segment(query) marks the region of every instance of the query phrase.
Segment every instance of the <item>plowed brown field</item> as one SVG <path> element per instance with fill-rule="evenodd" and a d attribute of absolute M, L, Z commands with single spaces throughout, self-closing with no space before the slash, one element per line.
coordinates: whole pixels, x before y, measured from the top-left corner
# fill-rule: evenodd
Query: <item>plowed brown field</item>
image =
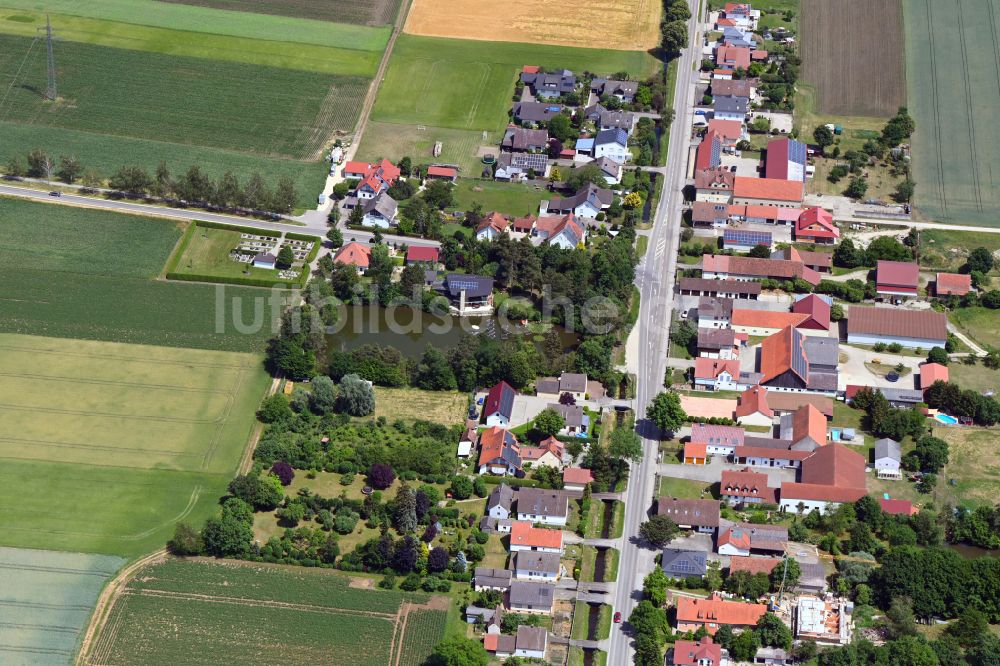
<path fill-rule="evenodd" d="M 815 86 L 818 93 L 817 112 L 836 115 L 891 116 L 906 103 L 903 24 L 900 0 L 801 0 L 801 29 L 802 81 Z"/>
<path fill-rule="evenodd" d="M 621 50 L 647 50 L 658 46 L 662 2 L 658 0 L 581 0 L 575 3 L 560 2 L 556 0 L 537 0 L 531 3 L 490 0 L 414 0 L 405 27 L 406 32 L 417 35 L 470 39 L 488 41 L 506 41 Z"/>

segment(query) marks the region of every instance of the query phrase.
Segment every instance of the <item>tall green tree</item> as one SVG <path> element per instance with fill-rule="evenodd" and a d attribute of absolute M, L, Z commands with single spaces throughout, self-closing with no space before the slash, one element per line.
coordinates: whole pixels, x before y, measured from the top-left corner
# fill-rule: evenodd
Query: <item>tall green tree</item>
<path fill-rule="evenodd" d="M 679 395 L 673 392 L 660 392 L 653 400 L 647 408 L 646 417 L 663 432 L 674 432 L 680 429 L 686 419 L 686 415 L 681 407 Z"/>

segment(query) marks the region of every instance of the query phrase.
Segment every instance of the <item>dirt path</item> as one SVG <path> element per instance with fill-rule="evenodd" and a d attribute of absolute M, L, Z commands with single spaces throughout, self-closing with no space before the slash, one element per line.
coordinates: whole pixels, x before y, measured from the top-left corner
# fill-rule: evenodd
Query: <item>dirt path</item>
<path fill-rule="evenodd" d="M 256 420 L 239 464 L 237 474 L 242 475 L 248 474 L 252 466 L 253 460 L 253 454 L 263 431 L 263 424 Z M 275 393 L 280 385 L 282 379 L 280 376 L 272 379 L 272 383 L 267 392 L 264 398 L 269 397 Z"/>
<path fill-rule="evenodd" d="M 115 601 L 119 597 L 128 581 L 140 570 L 147 566 L 161 561 L 167 557 L 167 549 L 161 549 L 136 561 L 121 570 L 115 578 L 109 581 L 102 591 L 96 603 L 84 636 L 75 662 L 78 666 L 87 663 L 87 659 L 97 636 L 106 624 Z"/>

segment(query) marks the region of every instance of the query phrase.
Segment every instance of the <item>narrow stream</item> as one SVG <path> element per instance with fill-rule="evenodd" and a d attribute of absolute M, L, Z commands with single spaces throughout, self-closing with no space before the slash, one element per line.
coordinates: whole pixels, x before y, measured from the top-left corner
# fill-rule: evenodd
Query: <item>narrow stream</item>
<path fill-rule="evenodd" d="M 594 654 L 595 650 L 591 649 L 583 649 L 583 662 L 584 666 L 594 666 L 595 660 L 595 656 Z"/>
<path fill-rule="evenodd" d="M 606 568 L 607 548 L 596 548 L 597 551 L 595 561 L 595 570 L 594 574 L 595 582 L 604 582 Z"/>
<path fill-rule="evenodd" d="M 600 608 L 601 604 L 589 603 L 588 606 L 589 610 L 588 623 L 588 640 L 596 640 L 596 636 L 600 617 Z"/>
<path fill-rule="evenodd" d="M 610 535 L 613 524 L 615 506 L 614 501 L 605 500 L 603 501 L 604 507 L 604 514 L 601 538 L 610 538 Z"/>

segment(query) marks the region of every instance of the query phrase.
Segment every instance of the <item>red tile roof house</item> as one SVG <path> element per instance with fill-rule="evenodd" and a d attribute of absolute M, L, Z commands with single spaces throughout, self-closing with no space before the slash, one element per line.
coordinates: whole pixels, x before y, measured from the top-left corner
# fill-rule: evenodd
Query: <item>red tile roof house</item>
<path fill-rule="evenodd" d="M 736 629 L 749 628 L 755 626 L 759 620 L 767 611 L 767 606 L 762 604 L 751 604 L 727 600 L 717 593 L 708 599 L 684 597 L 677 597 L 677 632 L 694 632 L 703 626 L 710 635 L 714 635 L 721 626 L 728 625 Z"/>
<path fill-rule="evenodd" d="M 333 258 L 333 262 L 357 267 L 358 274 L 364 274 L 369 267 L 370 261 L 371 251 L 369 247 L 356 242 L 350 242 L 340 248 Z"/>
<path fill-rule="evenodd" d="M 796 327 L 808 334 L 807 330 L 824 331 L 829 331 L 831 323 L 831 303 L 828 297 L 815 294 L 810 294 L 797 299 L 790 310 L 794 313 L 805 314 L 809 317 Z"/>
<path fill-rule="evenodd" d="M 802 279 L 815 287 L 821 279 L 820 274 L 801 263 L 796 261 L 721 255 L 703 255 L 702 260 L 702 277 L 709 279 L 770 279 L 791 281 L 797 279 Z"/>
<path fill-rule="evenodd" d="M 903 262 L 878 260 L 876 270 L 876 292 L 880 296 L 893 298 L 897 297 L 914 298 L 918 295 L 919 279 L 919 266 L 914 262 Z"/>
<path fill-rule="evenodd" d="M 970 275 L 963 274 L 943 273 L 939 272 L 936 276 L 935 283 L 935 296 L 963 296 L 969 293 L 972 288 Z"/>
<path fill-rule="evenodd" d="M 401 174 L 400 169 L 384 158 L 383 160 L 375 164 L 353 161 L 347 162 L 344 168 L 344 176 L 348 179 L 356 179 L 361 181 L 355 189 L 355 196 L 359 199 L 373 199 L 380 193 L 390 187 Z"/>
<path fill-rule="evenodd" d="M 721 159 L 722 143 L 721 138 L 717 132 L 709 129 L 696 149 L 695 171 L 699 171 L 720 166 Z"/>
<path fill-rule="evenodd" d="M 585 486 L 593 482 L 594 478 L 590 469 L 575 467 L 568 467 L 563 470 L 563 481 L 565 490 L 582 491 Z"/>
<path fill-rule="evenodd" d="M 695 172 L 696 200 L 727 204 L 730 202 L 736 175 L 722 167 L 718 167 Z"/>
<path fill-rule="evenodd" d="M 745 131 L 742 123 L 738 120 L 714 119 L 708 123 L 708 132 L 719 137 L 723 145 L 728 146 L 733 146 L 744 137 Z"/>
<path fill-rule="evenodd" d="M 794 229 L 794 237 L 797 242 L 809 242 L 823 244 L 831 244 L 836 243 L 840 236 L 840 231 L 834 222 L 832 213 L 818 207 L 810 207 L 803 211 L 796 222 Z"/>
<path fill-rule="evenodd" d="M 832 338 L 815 336 L 806 336 L 790 326 L 762 340 L 760 347 L 759 369 L 761 374 L 759 384 L 772 390 L 816 393 L 833 396 L 838 391 L 838 372 L 839 354 L 838 341 Z"/>
<path fill-rule="evenodd" d="M 428 167 L 426 174 L 426 179 L 428 180 L 441 179 L 453 182 L 457 179 L 458 173 L 457 168 L 433 165 Z"/>
<path fill-rule="evenodd" d="M 751 63 L 751 49 L 747 47 L 725 46 L 721 46 L 716 49 L 716 63 L 718 68 L 729 70 L 744 69 L 748 69 Z"/>
<path fill-rule="evenodd" d="M 493 241 L 502 234 L 507 232 L 510 225 L 508 218 L 500 213 L 494 211 L 489 213 L 481 220 L 476 229 L 475 236 L 477 240 L 484 241 Z"/>
<path fill-rule="evenodd" d="M 512 525 L 509 550 L 513 552 L 524 551 L 532 551 L 562 553 L 563 544 L 563 530 L 538 528 L 534 527 L 530 522 L 514 521 Z"/>
<path fill-rule="evenodd" d="M 436 264 L 439 260 L 439 249 L 435 247 L 419 246 L 411 246 L 407 248 L 406 259 L 407 264 L 421 263 Z"/>
<path fill-rule="evenodd" d="M 735 419 L 740 425 L 772 426 L 775 415 L 774 411 L 769 407 L 766 388 L 759 386 L 754 386 L 743 392 L 737 399 L 737 404 L 734 414 Z"/>
<path fill-rule="evenodd" d="M 520 446 L 515 436 L 503 428 L 494 426 L 483 431 L 480 437 L 481 450 L 479 460 L 479 473 L 501 476 L 516 475 L 522 468 L 522 462 L 520 456 Z"/>
<path fill-rule="evenodd" d="M 747 387 L 741 383 L 740 370 L 740 363 L 738 359 L 716 359 L 705 357 L 698 357 L 695 361 L 695 386 L 708 390 L 742 390 Z"/>
<path fill-rule="evenodd" d="M 925 363 L 920 366 L 920 389 L 925 391 L 936 381 L 949 382 L 949 371 L 948 367 L 938 363 Z"/>
<path fill-rule="evenodd" d="M 802 463 L 798 482 L 781 484 L 779 506 L 786 511 L 796 513 L 808 513 L 815 509 L 822 513 L 834 510 L 842 504 L 856 501 L 867 493 L 865 476 L 866 458 L 838 443 L 831 443 L 818 449 Z"/>
<path fill-rule="evenodd" d="M 793 180 L 767 179 L 737 176 L 734 183 L 733 196 L 733 203 L 737 205 L 750 205 L 759 204 L 790 208 L 801 208 L 804 192 L 804 186 L 802 182 Z"/>
<path fill-rule="evenodd" d="M 732 556 L 730 560 L 730 575 L 738 571 L 746 571 L 752 575 L 759 573 L 769 574 L 782 560 L 778 558 L 767 557 Z"/>
<path fill-rule="evenodd" d="M 883 499 L 878 500 L 883 512 L 890 515 L 912 516 L 920 511 L 913 506 L 912 502 L 898 499 Z"/>
<path fill-rule="evenodd" d="M 683 464 L 688 464 L 703 465 L 708 464 L 709 460 L 706 451 L 706 445 L 700 443 L 686 442 L 683 448 Z"/>
<path fill-rule="evenodd" d="M 705 636 L 699 641 L 679 640 L 674 643 L 666 664 L 676 666 L 719 666 L 723 663 L 722 646 L 713 643 L 712 637 Z"/>
<path fill-rule="evenodd" d="M 865 307 L 854 305 L 849 308 L 848 325 L 848 343 L 872 345 L 881 342 L 886 344 L 896 342 L 907 348 L 920 348 L 927 350 L 935 346 L 944 347 L 947 340 L 947 319 L 945 314 L 928 310 L 911 310 L 894 307 Z"/>
<path fill-rule="evenodd" d="M 776 502 L 776 489 L 768 486 L 768 475 L 744 469 L 740 471 L 723 470 L 721 473 L 720 492 L 722 499 L 731 505 L 768 503 L 772 504 Z"/>

